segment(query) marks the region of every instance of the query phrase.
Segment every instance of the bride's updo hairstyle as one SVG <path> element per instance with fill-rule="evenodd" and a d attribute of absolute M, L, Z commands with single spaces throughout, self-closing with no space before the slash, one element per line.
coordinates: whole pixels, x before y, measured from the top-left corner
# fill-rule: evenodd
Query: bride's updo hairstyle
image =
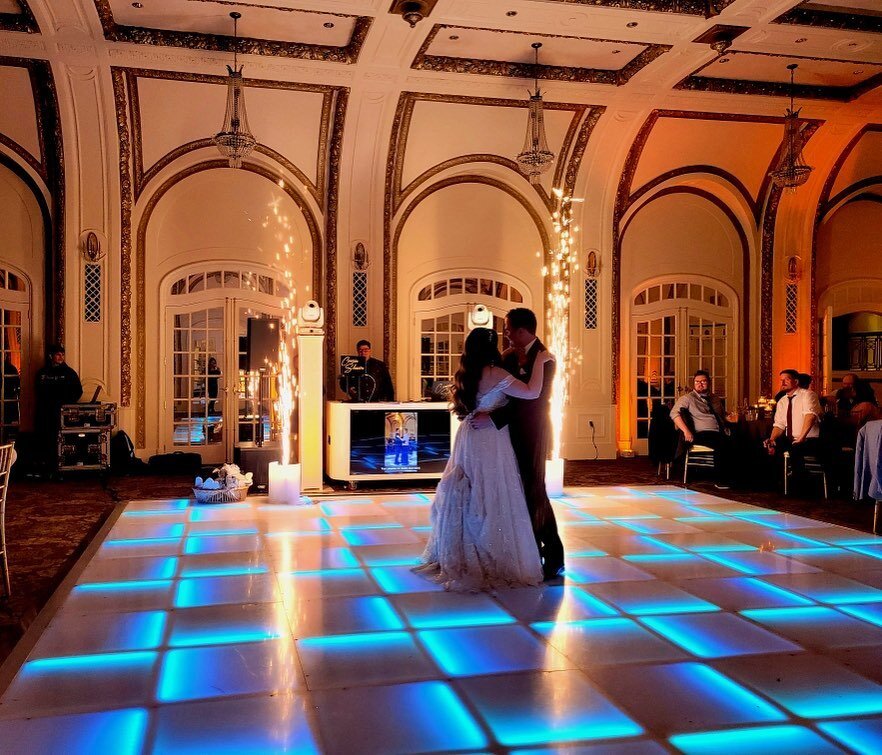
<path fill-rule="evenodd" d="M 452 395 L 454 412 L 461 419 L 476 409 L 477 402 L 477 394 L 484 367 L 501 364 L 501 355 L 498 348 L 498 335 L 494 330 L 480 327 L 472 330 L 466 338 L 463 353 L 460 358 L 460 366 L 455 375 Z"/>

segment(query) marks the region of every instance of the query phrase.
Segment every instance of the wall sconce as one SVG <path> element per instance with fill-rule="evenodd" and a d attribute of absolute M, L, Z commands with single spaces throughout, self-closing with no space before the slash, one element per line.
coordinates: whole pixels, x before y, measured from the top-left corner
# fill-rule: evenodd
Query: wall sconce
<path fill-rule="evenodd" d="M 585 265 L 585 274 L 587 278 L 598 278 L 600 271 L 600 257 L 598 251 L 593 249 L 588 252 Z"/>
<path fill-rule="evenodd" d="M 89 231 L 81 234 L 81 248 L 84 259 L 88 262 L 94 263 L 100 260 L 105 254 L 104 247 L 98 235 L 95 231 Z"/>
<path fill-rule="evenodd" d="M 363 243 L 358 241 L 353 249 L 352 256 L 352 265 L 353 269 L 360 272 L 368 270 L 370 263 L 369 255 Z"/>
<path fill-rule="evenodd" d="M 394 0 L 388 12 L 399 15 L 413 28 L 433 11 L 437 0 Z"/>
<path fill-rule="evenodd" d="M 786 278 L 789 283 L 797 283 L 802 279 L 803 267 L 801 257 L 794 255 L 788 257 L 786 263 Z"/>

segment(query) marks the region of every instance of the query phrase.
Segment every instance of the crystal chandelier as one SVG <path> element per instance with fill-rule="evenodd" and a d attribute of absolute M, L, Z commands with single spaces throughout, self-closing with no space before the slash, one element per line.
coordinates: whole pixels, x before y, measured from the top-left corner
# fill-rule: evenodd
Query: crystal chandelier
<path fill-rule="evenodd" d="M 555 157 L 554 153 L 549 150 L 544 127 L 543 102 L 538 83 L 538 53 L 541 43 L 536 42 L 531 45 L 534 50 L 534 81 L 535 91 L 530 94 L 527 129 L 523 149 L 516 159 L 521 172 L 528 177 L 530 184 L 539 184 L 541 175 L 549 170 Z"/>
<path fill-rule="evenodd" d="M 785 114 L 785 137 L 784 150 L 778 167 L 769 174 L 773 182 L 779 187 L 792 190 L 806 183 L 813 169 L 804 163 L 802 156 L 802 148 L 800 136 L 800 124 L 799 120 L 800 110 L 795 110 L 793 94 L 794 86 L 794 73 L 798 66 L 794 63 L 787 66 L 790 71 L 790 105 Z"/>
<path fill-rule="evenodd" d="M 244 81 L 241 68 L 237 63 L 237 23 L 242 14 L 232 11 L 229 16 L 233 19 L 234 29 L 233 51 L 234 55 L 233 67 L 228 66 L 227 95 L 226 113 L 222 130 L 214 136 L 213 141 L 222 155 L 228 159 L 229 168 L 240 168 L 243 160 L 252 150 L 256 144 L 256 140 L 249 130 L 244 98 Z"/>

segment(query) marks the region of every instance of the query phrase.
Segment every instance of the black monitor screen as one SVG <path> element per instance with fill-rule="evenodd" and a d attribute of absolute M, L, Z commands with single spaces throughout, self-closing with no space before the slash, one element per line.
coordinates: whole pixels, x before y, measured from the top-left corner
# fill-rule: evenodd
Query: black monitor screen
<path fill-rule="evenodd" d="M 350 475 L 437 473 L 443 472 L 450 454 L 450 415 L 447 411 L 431 410 L 391 411 L 384 409 L 351 410 L 350 419 L 350 440 L 351 446 Z"/>

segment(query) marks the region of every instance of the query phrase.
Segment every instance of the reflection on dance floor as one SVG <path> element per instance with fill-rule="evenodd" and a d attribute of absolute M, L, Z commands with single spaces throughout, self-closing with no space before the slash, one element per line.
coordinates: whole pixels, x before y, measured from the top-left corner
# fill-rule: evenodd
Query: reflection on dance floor
<path fill-rule="evenodd" d="M 3 753 L 298 752 L 362 753 L 485 752 L 509 748 L 595 746 L 598 753 L 882 752 L 882 538 L 675 487 L 571 489 L 554 503 L 567 552 L 567 576 L 557 584 L 485 594 L 449 594 L 411 572 L 428 534 L 431 495 L 338 496 L 300 507 L 271 506 L 259 497 L 237 504 L 196 507 L 184 499 L 128 503 L 0 698 L 0 749 Z"/>

